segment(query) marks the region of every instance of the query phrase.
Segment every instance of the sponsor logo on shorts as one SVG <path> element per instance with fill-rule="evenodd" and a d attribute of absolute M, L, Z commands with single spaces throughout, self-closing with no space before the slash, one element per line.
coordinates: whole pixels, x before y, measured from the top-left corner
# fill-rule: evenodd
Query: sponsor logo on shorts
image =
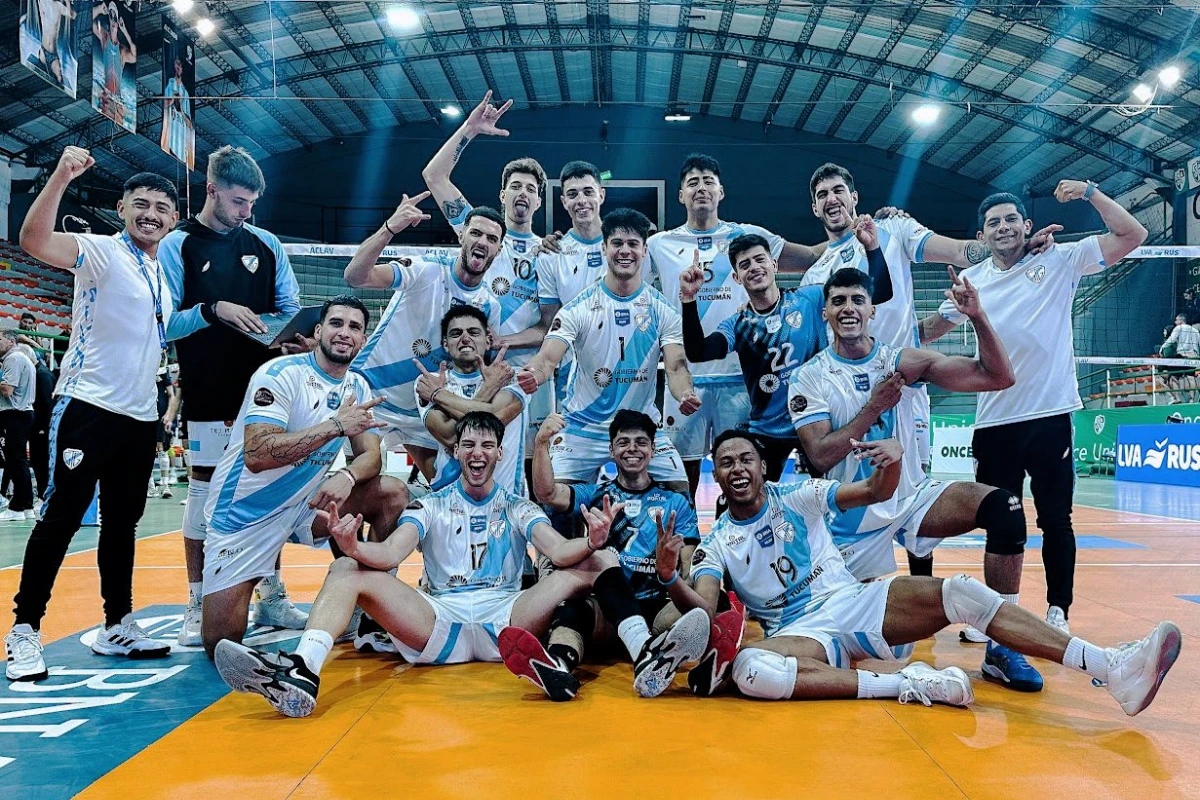
<path fill-rule="evenodd" d="M 255 393 L 253 399 L 254 404 L 258 406 L 268 406 L 275 403 L 275 398 L 272 392 L 267 388 L 263 387 L 258 389 Z"/>
<path fill-rule="evenodd" d="M 428 356 L 432 351 L 431 343 L 427 339 L 419 338 L 413 342 L 411 349 L 415 356 L 420 357 Z"/>
<path fill-rule="evenodd" d="M 68 469 L 75 469 L 82 461 L 84 454 L 82 450 L 74 448 L 68 448 L 63 451 L 63 460 Z"/>
<path fill-rule="evenodd" d="M 491 289 L 493 293 L 499 297 L 507 295 L 511 288 L 511 282 L 507 279 L 503 277 L 496 277 L 491 284 Z"/>
<path fill-rule="evenodd" d="M 792 397 L 789 402 L 789 409 L 792 414 L 799 414 L 806 410 L 808 403 L 807 399 L 804 395 L 798 394 Z"/>

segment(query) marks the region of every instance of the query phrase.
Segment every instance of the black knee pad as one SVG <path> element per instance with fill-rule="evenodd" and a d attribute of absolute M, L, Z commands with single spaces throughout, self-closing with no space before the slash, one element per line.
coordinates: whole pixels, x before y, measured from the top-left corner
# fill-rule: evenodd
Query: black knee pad
<path fill-rule="evenodd" d="M 1004 489 L 993 489 L 983 500 L 977 512 L 976 525 L 986 531 L 986 552 L 999 555 L 1015 555 L 1023 553 L 1027 539 L 1026 521 L 1021 498 Z"/>
<path fill-rule="evenodd" d="M 596 616 L 592 606 L 587 597 L 565 600 L 555 609 L 550 626 L 551 631 L 560 628 L 566 628 L 576 632 L 583 638 L 585 645 L 589 643 L 596 625 Z"/>

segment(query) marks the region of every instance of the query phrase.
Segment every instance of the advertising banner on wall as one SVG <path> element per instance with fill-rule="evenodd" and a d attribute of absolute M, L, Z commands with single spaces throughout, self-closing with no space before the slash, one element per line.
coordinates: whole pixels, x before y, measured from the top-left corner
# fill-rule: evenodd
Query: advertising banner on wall
<path fill-rule="evenodd" d="M 1116 476 L 1118 480 L 1182 486 L 1200 486 L 1200 425 L 1163 424 L 1159 425 L 1123 425 L 1119 428 L 1116 452 Z"/>
<path fill-rule="evenodd" d="M 91 11 L 92 41 L 92 107 L 130 132 L 135 132 L 137 99 L 136 74 L 137 52 L 133 34 L 135 27 L 135 8 L 133 0 L 94 0 Z"/>

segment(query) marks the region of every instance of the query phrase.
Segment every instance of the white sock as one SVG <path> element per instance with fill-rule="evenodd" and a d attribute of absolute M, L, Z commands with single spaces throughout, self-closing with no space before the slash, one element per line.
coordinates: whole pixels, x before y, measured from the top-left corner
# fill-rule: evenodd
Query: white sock
<path fill-rule="evenodd" d="M 202 582 L 188 582 L 189 601 L 188 602 L 189 606 L 200 607 L 202 604 Z"/>
<path fill-rule="evenodd" d="M 273 597 L 277 594 L 283 592 L 284 588 L 279 571 L 277 571 L 272 575 L 266 576 L 260 582 L 257 588 L 258 598 L 260 601 L 269 599 Z"/>
<path fill-rule="evenodd" d="M 319 675 L 321 669 L 333 646 L 333 637 L 323 630 L 309 629 L 304 632 L 295 651 L 295 655 L 299 656 L 313 673 Z"/>
<path fill-rule="evenodd" d="M 1066 666 L 1085 673 L 1102 681 L 1108 681 L 1108 671 L 1107 654 L 1104 648 L 1099 647 L 1077 637 L 1072 637 L 1068 643 L 1062 663 Z"/>
<path fill-rule="evenodd" d="M 900 693 L 903 677 L 900 673 L 882 674 L 860 669 L 856 672 L 858 676 L 858 699 L 898 698 Z"/>
<path fill-rule="evenodd" d="M 639 615 L 633 615 L 620 622 L 617 629 L 618 636 L 627 649 L 632 659 L 636 660 L 640 654 L 645 644 L 650 638 L 650 633 L 645 619 Z"/>
<path fill-rule="evenodd" d="M 1001 598 L 1005 601 L 1015 606 L 1019 606 L 1019 591 L 1018 593 L 1008 594 L 1000 593 Z"/>

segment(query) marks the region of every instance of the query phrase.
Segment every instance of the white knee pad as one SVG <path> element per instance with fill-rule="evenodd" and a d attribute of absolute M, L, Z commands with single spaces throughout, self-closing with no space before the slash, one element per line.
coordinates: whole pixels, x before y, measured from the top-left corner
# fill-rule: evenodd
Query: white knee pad
<path fill-rule="evenodd" d="M 980 631 L 985 631 L 1003 603 L 1003 599 L 999 594 L 976 579 L 963 574 L 957 574 L 943 582 L 942 591 L 943 608 L 947 618 L 952 623 L 961 623 L 970 625 Z"/>
<path fill-rule="evenodd" d="M 207 523 L 205 517 L 204 510 L 210 489 L 210 483 L 206 481 L 199 481 L 193 478 L 189 480 L 187 496 L 182 525 L 183 538 L 200 541 L 204 541 L 207 533 Z"/>
<path fill-rule="evenodd" d="M 778 700 L 790 698 L 796 683 L 798 664 L 795 658 L 759 648 L 747 648 L 738 653 L 733 663 L 733 678 L 741 693 L 751 698 Z"/>

